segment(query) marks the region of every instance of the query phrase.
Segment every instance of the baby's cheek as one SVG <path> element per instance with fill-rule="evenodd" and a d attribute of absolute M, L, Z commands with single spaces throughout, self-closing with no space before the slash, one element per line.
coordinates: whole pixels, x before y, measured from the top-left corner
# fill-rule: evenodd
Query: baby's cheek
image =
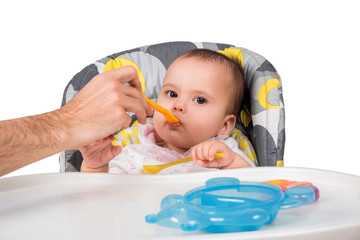
<path fill-rule="evenodd" d="M 154 111 L 153 118 L 153 122 L 155 126 L 161 119 L 162 117 L 162 115 L 156 111 Z"/>
<path fill-rule="evenodd" d="M 189 135 L 189 140 L 192 141 L 192 146 L 193 146 L 200 143 L 205 141 L 213 137 L 214 137 L 214 135 L 211 130 L 207 128 L 202 126 L 198 126 L 193 128 L 188 131 Z"/>
<path fill-rule="evenodd" d="M 152 121 L 154 125 L 155 129 L 158 133 L 161 131 L 163 131 L 167 123 L 167 122 L 163 115 L 157 112 L 155 112 L 153 116 L 153 120 Z"/>
<path fill-rule="evenodd" d="M 196 132 L 199 137 L 206 140 L 216 136 L 219 127 L 217 123 L 213 121 L 212 122 L 211 116 L 208 116 L 201 119 L 203 120 L 199 122 L 193 126 L 193 131 Z"/>

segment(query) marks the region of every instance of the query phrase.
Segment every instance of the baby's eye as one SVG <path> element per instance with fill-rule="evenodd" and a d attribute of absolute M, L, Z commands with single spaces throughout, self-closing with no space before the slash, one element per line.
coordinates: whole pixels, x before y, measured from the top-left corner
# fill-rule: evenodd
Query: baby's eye
<path fill-rule="evenodd" d="M 176 98 L 178 96 L 176 92 L 172 91 L 167 91 L 167 96 L 171 98 Z"/>
<path fill-rule="evenodd" d="M 196 97 L 193 101 L 199 104 L 205 104 L 207 102 L 205 98 L 200 97 Z"/>

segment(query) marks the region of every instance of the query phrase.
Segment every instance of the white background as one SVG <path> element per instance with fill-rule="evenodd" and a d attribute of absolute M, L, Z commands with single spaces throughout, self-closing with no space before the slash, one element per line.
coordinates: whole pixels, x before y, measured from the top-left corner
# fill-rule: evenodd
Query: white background
<path fill-rule="evenodd" d="M 358 139 L 360 135 L 359 92 L 360 88 L 359 69 L 360 40 L 359 29 L 360 17 L 357 1 L 316 1 L 312 0 L 292 1 L 261 1 L 257 0 L 239 1 L 184 0 L 180 1 L 104 1 L 40 1 L 0 1 L 0 120 L 32 115 L 60 108 L 63 90 L 70 79 L 85 66 L 109 54 L 141 46 L 169 41 L 220 42 L 247 48 L 264 56 L 275 66 L 282 78 L 286 113 L 286 129 L 285 166 L 320 168 L 360 175 Z M 58 154 L 7 175 L 11 176 L 59 171 Z"/>

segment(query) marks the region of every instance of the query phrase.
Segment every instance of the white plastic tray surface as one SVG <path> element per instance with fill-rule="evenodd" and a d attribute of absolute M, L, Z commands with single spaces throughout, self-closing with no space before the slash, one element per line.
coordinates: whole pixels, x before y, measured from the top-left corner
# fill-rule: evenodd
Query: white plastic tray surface
<path fill-rule="evenodd" d="M 43 174 L 4 178 L 0 180 L 0 239 L 128 239 L 248 239 L 257 240 L 264 239 L 268 240 L 295 239 L 331 239 L 335 240 L 360 239 L 360 177 L 353 175 L 315 169 L 266 167 L 268 168 L 226 170 L 172 175 L 129 175 L 73 173 Z M 281 210 L 273 223 L 264 225 L 259 231 L 218 234 L 211 234 L 200 231 L 190 232 L 184 232 L 178 229 L 172 229 L 153 224 L 146 223 L 144 219 L 147 214 L 158 213 L 162 198 L 170 194 L 183 194 L 196 187 L 204 185 L 205 181 L 210 178 L 223 176 L 234 177 L 246 181 L 262 181 L 278 179 L 283 179 L 299 181 L 310 181 L 320 189 L 320 199 L 315 203 L 295 209 Z"/>

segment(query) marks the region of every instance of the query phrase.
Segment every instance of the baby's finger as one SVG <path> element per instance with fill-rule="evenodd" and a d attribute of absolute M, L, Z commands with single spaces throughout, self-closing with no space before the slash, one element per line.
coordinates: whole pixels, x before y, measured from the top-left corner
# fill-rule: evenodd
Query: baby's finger
<path fill-rule="evenodd" d="M 224 144 L 221 142 L 213 142 L 210 147 L 209 150 L 208 155 L 209 153 L 209 160 L 211 160 L 215 159 L 215 153 L 224 153 Z"/>
<path fill-rule="evenodd" d="M 197 160 L 202 159 L 204 159 L 202 151 L 202 147 L 199 147 L 199 146 L 194 149 L 194 150 L 196 157 Z"/>
<path fill-rule="evenodd" d="M 191 150 L 190 154 L 193 162 L 196 163 L 197 159 L 196 152 L 196 147 L 192 149 Z"/>
<path fill-rule="evenodd" d="M 201 159 L 206 160 L 212 160 L 210 154 L 209 156 L 209 151 L 211 146 L 211 142 L 209 141 L 204 143 L 203 143 L 201 147 L 202 157 Z"/>
<path fill-rule="evenodd" d="M 209 161 L 213 161 L 215 158 L 215 153 L 218 152 L 219 152 L 219 151 L 218 147 L 217 142 L 211 142 L 211 143 L 208 148 L 208 153 L 207 151 Z"/>

